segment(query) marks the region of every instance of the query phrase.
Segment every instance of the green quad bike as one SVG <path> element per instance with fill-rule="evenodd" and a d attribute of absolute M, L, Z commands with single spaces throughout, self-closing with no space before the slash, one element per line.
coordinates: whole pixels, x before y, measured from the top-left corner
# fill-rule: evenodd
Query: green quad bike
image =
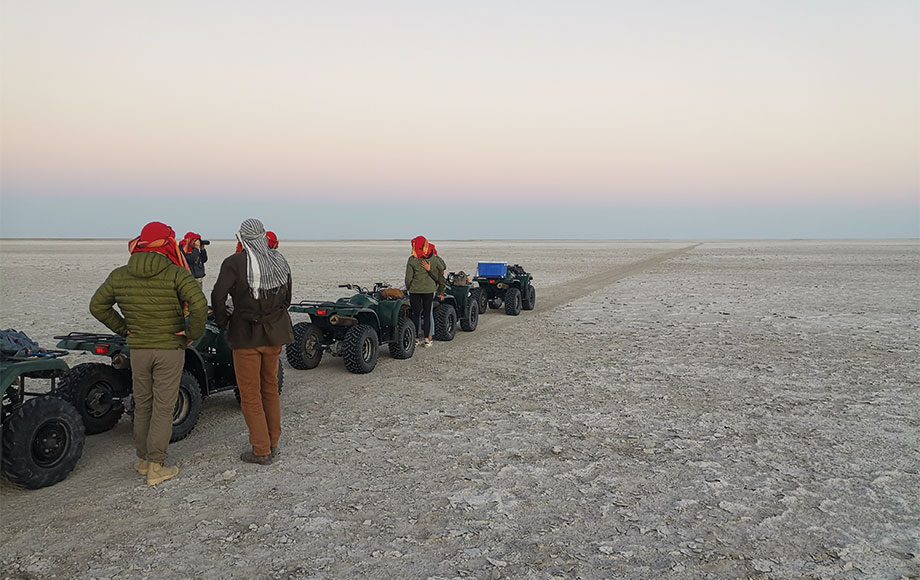
<path fill-rule="evenodd" d="M 29 489 L 37 489 L 55 484 L 68 476 L 82 455 L 85 439 L 84 425 L 76 408 L 61 397 L 56 381 L 68 373 L 68 365 L 57 357 L 67 355 L 66 351 L 46 351 L 36 353 L 0 356 L 0 389 L 2 393 L 2 406 L 0 410 L 0 424 L 2 428 L 2 458 L 0 470 L 11 483 Z M 37 391 L 27 390 L 27 381 L 50 381 L 50 390 Z"/>
<path fill-rule="evenodd" d="M 111 358 L 110 363 L 84 363 L 74 366 L 61 382 L 59 392 L 78 409 L 85 425 L 87 434 L 95 434 L 107 431 L 115 426 L 126 409 L 133 413 L 133 401 L 128 401 L 133 389 L 130 365 L 130 349 L 121 335 L 74 332 L 55 338 L 59 340 L 58 347 L 76 351 L 86 351 Z M 170 442 L 176 442 L 188 436 L 198 422 L 204 398 L 219 392 L 234 390 L 239 401 L 231 349 L 226 336 L 226 330 L 217 326 L 209 314 L 204 334 L 185 350 L 185 363 L 180 379 L 179 391 L 173 418 L 173 427 Z M 279 361 L 278 377 L 279 393 L 282 389 L 285 374 Z"/>
<path fill-rule="evenodd" d="M 434 301 L 433 312 L 435 322 L 434 337 L 440 341 L 451 341 L 455 337 L 458 320 L 461 330 L 468 332 L 476 331 L 480 313 L 479 295 L 482 291 L 478 288 L 470 287 L 470 278 L 462 271 L 457 273 L 450 272 L 447 276 L 447 282 L 444 299 L 440 300 L 436 297 Z"/>
<path fill-rule="evenodd" d="M 416 344 L 416 330 L 409 318 L 409 302 L 398 289 L 391 288 L 389 284 L 378 282 L 371 289 L 355 284 L 343 284 L 338 287 L 357 290 L 356 294 L 333 301 L 302 301 L 289 307 L 289 311 L 309 314 L 310 322 L 299 322 L 294 325 L 294 342 L 286 346 L 287 360 L 293 368 L 302 370 L 313 369 L 319 364 L 325 351 L 334 356 L 342 356 L 346 370 L 358 374 L 370 373 L 376 366 L 380 345 L 387 343 L 391 357 L 398 359 L 407 359 L 413 356 Z"/>
<path fill-rule="evenodd" d="M 487 308 L 498 309 L 504 305 L 505 314 L 516 316 L 523 310 L 533 310 L 535 306 L 535 289 L 532 283 L 533 277 L 519 265 L 508 266 L 503 262 L 479 262 L 477 276 L 472 279 L 478 283 L 480 291 L 477 295 L 482 313 Z"/>

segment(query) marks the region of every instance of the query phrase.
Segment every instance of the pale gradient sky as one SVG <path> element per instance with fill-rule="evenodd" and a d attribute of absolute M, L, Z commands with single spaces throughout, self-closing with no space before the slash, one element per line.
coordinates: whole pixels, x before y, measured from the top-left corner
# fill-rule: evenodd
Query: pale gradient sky
<path fill-rule="evenodd" d="M 746 237 L 908 237 L 920 234 L 920 1 L 825 1 L 369 2 L 243 2 L 3 1 L 0 16 L 0 187 L 0 234 L 7 236 L 130 236 L 145 222 L 177 211 L 151 208 L 151 198 L 172 205 L 195 196 L 189 220 L 212 228 L 212 237 L 226 237 L 249 215 L 296 227 L 291 211 L 311 216 L 293 237 L 412 237 L 414 229 L 399 218 L 433 206 L 444 223 L 463 216 L 464 229 L 435 223 L 424 228 L 430 237 Z M 308 226 L 323 202 L 347 216 L 337 228 Z M 502 222 L 519 207 L 533 207 L 521 235 L 502 235 Z M 387 206 L 353 209 L 356 204 L 386 198 Z M 383 229 L 376 222 L 390 210 L 394 224 Z M 70 196 L 94 201 L 83 204 L 61 201 Z"/>

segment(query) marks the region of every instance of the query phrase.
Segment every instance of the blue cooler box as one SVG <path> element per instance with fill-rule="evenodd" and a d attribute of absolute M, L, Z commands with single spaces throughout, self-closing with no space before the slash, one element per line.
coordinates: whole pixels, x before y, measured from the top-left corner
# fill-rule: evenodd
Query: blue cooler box
<path fill-rule="evenodd" d="M 507 262 L 478 262 L 478 275 L 484 277 L 505 277 L 507 273 Z"/>

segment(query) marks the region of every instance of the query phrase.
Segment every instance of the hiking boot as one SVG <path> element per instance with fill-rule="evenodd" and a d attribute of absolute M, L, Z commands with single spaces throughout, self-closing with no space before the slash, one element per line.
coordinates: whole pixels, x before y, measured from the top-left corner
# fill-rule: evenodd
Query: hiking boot
<path fill-rule="evenodd" d="M 279 454 L 279 450 L 277 445 L 271 447 L 270 457 L 274 458 L 275 457 Z"/>
<path fill-rule="evenodd" d="M 168 467 L 160 463 L 152 462 L 148 462 L 147 479 L 147 485 L 152 486 L 172 478 L 176 476 L 179 472 L 178 466 L 170 466 Z"/>
<path fill-rule="evenodd" d="M 149 464 L 146 460 L 138 458 L 134 465 L 134 469 L 141 475 L 147 476 L 148 470 Z"/>
<path fill-rule="evenodd" d="M 267 455 L 255 455 L 252 451 L 248 451 L 241 454 L 240 457 L 241 460 L 248 463 L 253 463 L 263 465 L 267 465 L 271 464 L 272 460 L 271 454 Z"/>

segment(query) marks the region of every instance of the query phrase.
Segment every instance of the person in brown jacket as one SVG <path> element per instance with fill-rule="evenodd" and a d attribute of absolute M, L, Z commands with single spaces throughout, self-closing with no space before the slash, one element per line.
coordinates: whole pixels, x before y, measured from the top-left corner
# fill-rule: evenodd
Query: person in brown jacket
<path fill-rule="evenodd" d="M 278 384 L 278 368 L 282 346 L 293 341 L 293 327 L 288 311 L 291 301 L 291 274 L 289 265 L 281 253 L 269 247 L 264 226 L 258 219 L 246 219 L 240 227 L 236 235 L 244 251 L 230 256 L 224 260 L 211 295 L 212 307 L 216 324 L 228 328 L 227 336 L 232 350 L 236 377 L 241 399 L 241 408 L 249 430 L 252 450 L 242 453 L 240 458 L 245 462 L 267 465 L 276 453 L 281 431 L 281 414 Z M 232 299 L 232 311 L 227 307 L 228 294 Z"/>

